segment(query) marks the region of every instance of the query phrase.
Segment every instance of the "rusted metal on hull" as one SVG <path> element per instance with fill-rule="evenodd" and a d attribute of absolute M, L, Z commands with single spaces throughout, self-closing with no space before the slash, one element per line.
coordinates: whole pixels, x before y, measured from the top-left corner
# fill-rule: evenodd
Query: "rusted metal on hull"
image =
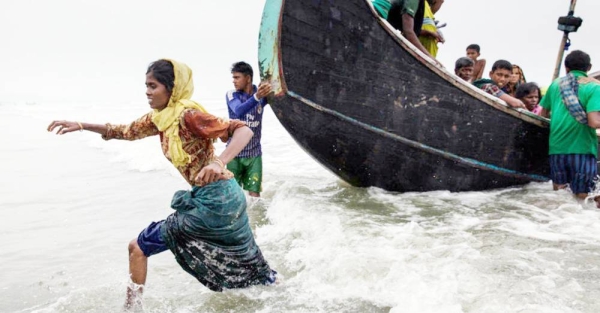
<path fill-rule="evenodd" d="M 274 18 L 263 19 L 259 55 L 262 79 L 275 78 L 284 83 L 270 102 L 280 122 L 305 151 L 341 178 L 356 186 L 375 186 L 394 191 L 421 191 L 445 189 L 455 191 L 488 189 L 548 180 L 548 135 L 547 120 L 539 117 L 507 108 L 503 102 L 492 98 L 431 63 L 391 30 L 373 12 L 369 4 L 363 0 L 325 1 L 301 0 L 290 1 L 268 0 L 265 6 L 265 15 L 279 12 L 278 25 L 274 25 Z M 272 43 L 264 39 L 266 32 L 272 33 L 277 30 Z"/>

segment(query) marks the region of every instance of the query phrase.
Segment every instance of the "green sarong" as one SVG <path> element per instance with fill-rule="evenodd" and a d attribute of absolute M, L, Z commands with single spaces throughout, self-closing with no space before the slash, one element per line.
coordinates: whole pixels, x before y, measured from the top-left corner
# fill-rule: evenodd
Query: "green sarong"
<path fill-rule="evenodd" d="M 224 289 L 241 288 L 252 285 L 269 284 L 274 283 L 276 271 L 271 270 L 254 239 L 248 220 L 245 195 L 234 179 L 215 182 L 203 187 L 194 186 L 191 191 L 179 191 L 175 193 L 171 205 L 176 211 L 167 218 L 161 230 L 162 237 L 182 268 L 211 290 L 220 292 Z"/>

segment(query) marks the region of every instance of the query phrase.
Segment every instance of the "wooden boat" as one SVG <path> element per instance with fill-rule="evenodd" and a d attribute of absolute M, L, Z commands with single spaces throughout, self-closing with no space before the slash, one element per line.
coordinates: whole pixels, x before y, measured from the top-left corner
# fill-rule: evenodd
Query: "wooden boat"
<path fill-rule="evenodd" d="M 269 100 L 278 119 L 299 145 L 315 159 L 342 179 L 355 186 L 373 186 L 392 191 L 421 191 L 440 190 L 461 191 L 489 189 L 549 180 L 549 167 L 547 158 L 549 130 L 547 120 L 529 113 L 510 108 L 502 101 L 482 92 L 436 64 L 429 58 L 417 50 L 385 21 L 379 18 L 369 2 L 364 0 L 266 0 L 259 40 L 259 60 L 262 79 L 272 83 L 275 94 Z"/>

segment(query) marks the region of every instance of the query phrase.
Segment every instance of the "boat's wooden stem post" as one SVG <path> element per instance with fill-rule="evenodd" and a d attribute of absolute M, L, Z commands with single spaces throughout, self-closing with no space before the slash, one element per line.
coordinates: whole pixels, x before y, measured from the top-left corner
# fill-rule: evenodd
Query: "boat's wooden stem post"
<path fill-rule="evenodd" d="M 578 0 L 571 0 L 569 12 L 567 16 L 560 17 L 558 21 L 558 29 L 564 32 L 564 34 L 560 44 L 559 51 L 552 80 L 556 79 L 559 75 L 565 51 L 569 48 L 570 44 L 569 33 L 574 32 L 580 27 L 582 23 L 582 19 L 574 16 L 575 7 Z"/>

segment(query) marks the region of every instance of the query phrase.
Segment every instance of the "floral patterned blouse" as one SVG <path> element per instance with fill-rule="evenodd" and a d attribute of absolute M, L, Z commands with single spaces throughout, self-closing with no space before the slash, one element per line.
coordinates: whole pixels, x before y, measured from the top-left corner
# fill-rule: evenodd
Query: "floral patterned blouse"
<path fill-rule="evenodd" d="M 182 112 L 180 119 L 179 133 L 182 143 L 182 148 L 191 158 L 191 162 L 184 166 L 177 168 L 189 184 L 193 186 L 202 185 L 194 181 L 201 169 L 215 159 L 213 141 L 213 139 L 220 138 L 222 142 L 226 142 L 236 129 L 245 126 L 244 122 L 237 120 L 225 120 L 207 113 L 192 109 L 187 109 Z M 107 133 L 101 137 L 106 140 L 114 139 L 131 140 L 136 140 L 155 135 L 159 135 L 164 156 L 170 161 L 168 150 L 168 137 L 163 135 L 158 129 L 152 121 L 152 116 L 153 112 L 149 112 L 133 122 L 127 125 L 114 125 L 107 123 Z M 224 168 L 224 175 L 226 179 L 233 178 L 233 174 Z"/>

